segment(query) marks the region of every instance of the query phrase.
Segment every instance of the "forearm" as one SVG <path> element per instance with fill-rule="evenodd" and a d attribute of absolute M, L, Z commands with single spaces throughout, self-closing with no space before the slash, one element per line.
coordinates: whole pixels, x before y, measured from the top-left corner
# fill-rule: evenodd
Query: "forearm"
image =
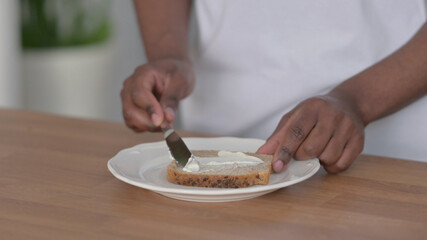
<path fill-rule="evenodd" d="M 365 124 L 366 125 L 375 120 L 399 110 L 427 93 L 427 24 L 425 24 L 419 31 L 408 43 L 391 55 L 371 67 L 347 80 L 338 86 L 328 94 L 339 97 L 347 100 L 354 105 L 359 110 Z"/>
<path fill-rule="evenodd" d="M 161 59 L 170 58 L 189 61 L 188 50 L 188 26 L 191 4 L 191 0 L 134 0 L 136 11 L 148 61 L 150 62 Z"/>

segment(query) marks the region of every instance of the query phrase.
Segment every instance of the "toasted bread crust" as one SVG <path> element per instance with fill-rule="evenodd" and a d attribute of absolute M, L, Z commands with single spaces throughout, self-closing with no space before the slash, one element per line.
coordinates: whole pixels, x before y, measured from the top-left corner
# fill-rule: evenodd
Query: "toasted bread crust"
<path fill-rule="evenodd" d="M 218 188 L 243 188 L 255 185 L 263 185 L 268 184 L 271 170 L 271 165 L 269 171 L 261 172 L 255 172 L 243 175 L 221 175 L 189 173 L 185 173 L 177 170 L 177 166 L 175 161 L 172 161 L 169 165 L 167 169 L 167 177 L 168 181 L 177 184 L 189 186 L 203 187 Z M 210 154 L 217 151 L 205 151 Z M 257 154 L 249 154 L 255 156 Z M 204 155 L 206 154 L 199 154 Z"/>

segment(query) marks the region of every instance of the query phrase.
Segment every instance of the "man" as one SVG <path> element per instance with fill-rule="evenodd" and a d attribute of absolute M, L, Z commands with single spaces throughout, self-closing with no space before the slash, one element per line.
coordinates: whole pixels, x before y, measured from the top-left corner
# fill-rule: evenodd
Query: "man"
<path fill-rule="evenodd" d="M 278 0 L 260 1 L 252 0 L 194 1 L 199 28 L 197 47 L 194 58 L 190 60 L 188 49 L 188 28 L 191 0 L 146 0 L 134 1 L 148 59 L 148 63 L 137 68 L 134 74 L 125 81 L 122 93 L 123 113 L 127 125 L 136 131 L 158 131 L 161 124 L 174 122 L 179 101 L 189 96 L 180 106 L 184 128 L 191 130 L 249 137 L 261 137 L 272 132 L 273 126 L 278 125 L 266 142 L 257 152 L 273 154 L 273 167 L 276 172 L 282 172 L 292 157 L 303 160 L 318 157 L 326 170 L 331 173 L 337 173 L 348 168 L 364 148 L 364 128 L 374 121 L 395 112 L 425 95 L 427 91 L 427 27 L 424 1 L 332 1 L 286 1 Z"/>

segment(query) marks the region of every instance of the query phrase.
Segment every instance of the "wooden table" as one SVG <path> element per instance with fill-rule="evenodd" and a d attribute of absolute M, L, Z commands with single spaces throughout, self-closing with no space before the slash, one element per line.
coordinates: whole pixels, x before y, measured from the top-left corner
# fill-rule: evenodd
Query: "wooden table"
<path fill-rule="evenodd" d="M 107 169 L 107 161 L 120 150 L 140 143 L 161 140 L 160 134 L 135 134 L 125 128 L 122 124 L 88 120 L 80 120 L 36 113 L 0 109 L 0 239 L 222 239 L 427 239 L 427 163 L 423 163 L 372 156 L 360 156 L 351 169 L 339 175 L 328 175 L 322 170 L 309 180 L 251 200 L 227 203 L 196 203 L 170 199 L 149 191 L 126 184 L 114 178 Z"/>

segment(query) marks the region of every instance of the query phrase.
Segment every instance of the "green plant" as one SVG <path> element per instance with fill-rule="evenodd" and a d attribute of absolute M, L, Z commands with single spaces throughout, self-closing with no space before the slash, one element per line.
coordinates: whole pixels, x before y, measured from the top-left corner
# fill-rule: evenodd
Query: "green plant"
<path fill-rule="evenodd" d="M 24 49 L 35 48 L 50 48 L 55 47 L 78 46 L 99 43 L 107 40 L 111 33 L 111 25 L 109 20 L 110 4 L 110 0 L 21 0 L 21 31 L 22 45 Z"/>

